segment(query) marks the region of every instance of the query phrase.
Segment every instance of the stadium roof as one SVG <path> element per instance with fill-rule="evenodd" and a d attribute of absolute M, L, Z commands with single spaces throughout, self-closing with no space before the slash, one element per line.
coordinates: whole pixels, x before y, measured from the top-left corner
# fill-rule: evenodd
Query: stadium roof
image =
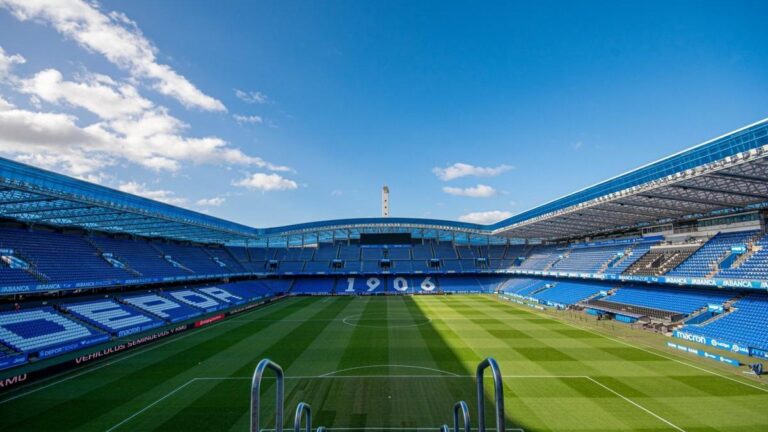
<path fill-rule="evenodd" d="M 474 237 L 503 237 L 552 240 L 578 237 L 662 223 L 764 207 L 768 200 L 768 119 L 766 119 L 514 216 L 492 225 L 484 225 L 432 219 L 408 218 L 361 218 L 314 222 L 271 228 L 254 228 L 144 198 L 0 158 L 0 216 L 33 224 L 73 227 L 97 231 L 210 243 L 241 244 L 260 244 L 271 238 L 283 238 L 313 236 L 317 241 L 369 232 L 413 232 L 418 234 L 433 233 L 435 237 L 444 238 L 446 234 L 461 235 L 470 240 Z"/>

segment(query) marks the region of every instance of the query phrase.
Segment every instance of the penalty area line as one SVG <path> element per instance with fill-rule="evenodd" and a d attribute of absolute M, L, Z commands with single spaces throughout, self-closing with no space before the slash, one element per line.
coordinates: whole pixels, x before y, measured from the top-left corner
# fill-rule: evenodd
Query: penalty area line
<path fill-rule="evenodd" d="M 604 384 L 591 377 L 587 376 L 587 379 L 629 403 L 649 414 L 659 420 L 665 423 L 671 427 L 681 432 L 686 432 L 685 430 L 679 427 L 668 420 L 662 417 L 632 400 L 616 391 Z"/>

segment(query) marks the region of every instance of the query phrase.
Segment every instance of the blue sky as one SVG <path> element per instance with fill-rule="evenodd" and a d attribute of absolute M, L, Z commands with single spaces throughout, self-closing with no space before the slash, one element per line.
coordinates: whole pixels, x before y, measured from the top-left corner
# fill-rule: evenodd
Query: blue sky
<path fill-rule="evenodd" d="M 0 0 L 0 155 L 258 227 L 325 219 L 379 215 L 379 188 L 386 183 L 392 191 L 392 215 L 493 222 L 760 119 L 768 114 L 768 31 L 765 26 L 767 2 L 421 2 L 250 2 L 156 1 Z"/>

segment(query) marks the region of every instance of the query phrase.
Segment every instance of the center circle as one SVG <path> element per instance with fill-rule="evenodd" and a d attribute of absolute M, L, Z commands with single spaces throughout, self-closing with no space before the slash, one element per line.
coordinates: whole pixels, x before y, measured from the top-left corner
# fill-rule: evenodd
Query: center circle
<path fill-rule="evenodd" d="M 432 322 L 431 318 L 423 316 L 419 316 L 415 317 L 406 313 L 399 314 L 399 313 L 392 314 L 384 313 L 371 313 L 367 314 L 356 314 L 343 318 L 342 323 L 352 326 L 370 328 L 403 328 L 421 326 Z"/>

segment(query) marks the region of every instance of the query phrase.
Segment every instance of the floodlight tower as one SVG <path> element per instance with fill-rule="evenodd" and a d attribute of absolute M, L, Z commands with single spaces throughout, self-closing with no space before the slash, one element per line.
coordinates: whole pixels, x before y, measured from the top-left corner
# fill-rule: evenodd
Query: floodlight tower
<path fill-rule="evenodd" d="M 389 217 L 389 190 L 388 186 L 384 185 L 382 189 L 382 217 Z"/>

